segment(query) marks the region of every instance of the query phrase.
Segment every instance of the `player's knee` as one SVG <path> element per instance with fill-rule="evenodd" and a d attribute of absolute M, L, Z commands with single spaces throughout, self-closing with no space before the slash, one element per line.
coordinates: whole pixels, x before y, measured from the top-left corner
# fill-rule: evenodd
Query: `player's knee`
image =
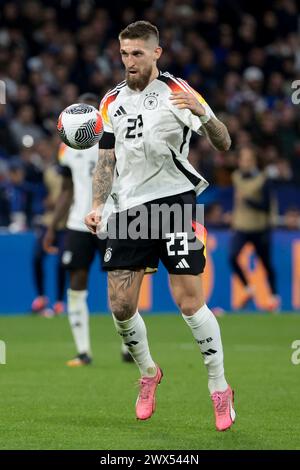
<path fill-rule="evenodd" d="M 135 306 L 129 301 L 123 300 L 116 300 L 110 299 L 111 307 L 112 312 L 116 319 L 120 321 L 124 321 L 127 320 L 133 316 L 136 310 Z"/>
<path fill-rule="evenodd" d="M 186 296 L 179 300 L 177 303 L 180 310 L 184 315 L 190 316 L 196 313 L 201 307 L 204 303 L 204 301 L 197 296 Z"/>

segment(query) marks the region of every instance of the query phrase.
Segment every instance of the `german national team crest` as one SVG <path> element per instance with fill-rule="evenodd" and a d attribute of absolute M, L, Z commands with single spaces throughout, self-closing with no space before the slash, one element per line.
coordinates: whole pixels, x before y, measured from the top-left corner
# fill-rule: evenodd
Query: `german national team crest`
<path fill-rule="evenodd" d="M 158 98 L 157 100 L 158 94 L 154 92 L 150 92 L 152 93 L 147 93 L 144 102 L 144 107 L 149 110 L 153 110 L 157 108 L 158 104 Z"/>

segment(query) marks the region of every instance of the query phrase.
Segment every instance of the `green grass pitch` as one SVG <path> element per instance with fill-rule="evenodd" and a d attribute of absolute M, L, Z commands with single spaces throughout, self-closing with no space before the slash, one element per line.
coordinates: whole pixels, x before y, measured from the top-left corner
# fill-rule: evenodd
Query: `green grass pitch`
<path fill-rule="evenodd" d="M 228 315 L 219 319 L 222 331 L 227 377 L 236 392 L 237 421 L 231 430 L 224 433 L 217 433 L 214 428 L 213 412 L 207 388 L 206 371 L 199 351 L 180 315 L 145 315 L 153 357 L 164 369 L 164 379 L 158 388 L 156 413 L 146 422 L 136 422 L 134 411 L 137 389 L 138 372 L 134 364 L 123 364 L 120 359 L 120 342 L 114 330 L 111 318 L 107 315 L 92 316 L 91 325 L 94 365 L 70 370 L 64 363 L 74 355 L 74 348 L 66 317 L 47 319 L 28 316 L 0 317 L 0 339 L 5 340 L 7 351 L 7 365 L 0 365 L 0 415 L 1 449 L 96 449 L 100 450 L 127 449 L 191 450 L 212 449 L 300 449 L 300 365 L 293 365 L 291 361 L 293 340 L 300 339 L 300 316 L 289 314 L 274 316 L 252 314 Z"/>

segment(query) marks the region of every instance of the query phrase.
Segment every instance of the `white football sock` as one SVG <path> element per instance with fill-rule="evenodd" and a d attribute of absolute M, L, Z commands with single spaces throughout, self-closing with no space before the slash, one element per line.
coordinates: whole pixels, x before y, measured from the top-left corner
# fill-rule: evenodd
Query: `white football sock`
<path fill-rule="evenodd" d="M 121 347 L 121 351 L 123 354 L 127 354 L 129 352 L 127 347 L 122 340 Z"/>
<path fill-rule="evenodd" d="M 89 323 L 89 313 L 86 299 L 87 297 L 87 290 L 76 291 L 69 288 L 67 292 L 68 306 L 68 315 L 69 321 L 78 353 L 80 354 L 85 353 L 90 354 L 90 346 Z"/>
<path fill-rule="evenodd" d="M 130 352 L 128 348 L 124 343 L 122 340 L 121 345 L 121 353 L 126 355 L 130 354 Z"/>
<path fill-rule="evenodd" d="M 138 310 L 130 319 L 123 321 L 117 320 L 113 314 L 113 318 L 116 328 L 122 339 L 140 370 L 141 376 L 155 376 L 157 371 L 156 366 L 151 356 L 148 344 L 146 326 Z"/>
<path fill-rule="evenodd" d="M 228 386 L 224 375 L 223 350 L 219 325 L 215 317 L 205 303 L 193 316 L 182 315 L 185 321 L 191 329 L 193 335 L 199 346 L 204 359 L 204 362 L 208 371 L 208 386 L 210 393 L 217 391 L 222 392 L 226 390 Z"/>

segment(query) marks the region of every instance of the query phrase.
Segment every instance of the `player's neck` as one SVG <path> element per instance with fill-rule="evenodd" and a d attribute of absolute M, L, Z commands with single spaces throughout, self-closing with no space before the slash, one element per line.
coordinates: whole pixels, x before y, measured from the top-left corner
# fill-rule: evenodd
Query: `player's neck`
<path fill-rule="evenodd" d="M 155 66 L 152 71 L 149 81 L 148 85 L 159 76 L 159 71 L 157 67 L 158 66 Z"/>

